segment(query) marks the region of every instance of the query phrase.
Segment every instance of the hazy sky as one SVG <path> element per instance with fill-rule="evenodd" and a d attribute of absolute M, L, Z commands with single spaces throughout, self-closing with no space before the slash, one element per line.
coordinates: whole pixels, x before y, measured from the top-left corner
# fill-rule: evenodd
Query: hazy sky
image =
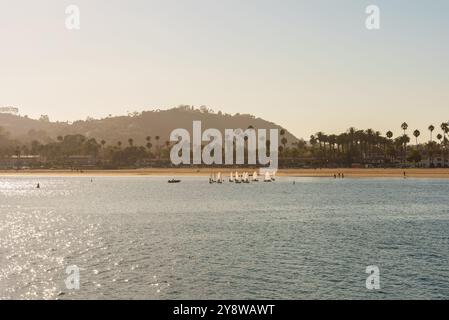
<path fill-rule="evenodd" d="M 399 135 L 401 122 L 407 121 L 412 129 L 426 130 L 427 126 L 449 120 L 449 0 L 420 1 L 416 0 L 342 0 L 338 1 L 262 0 L 71 0 L 0 0 L 0 106 L 19 106 L 21 114 L 35 117 L 47 113 L 52 120 L 71 120 L 124 114 L 128 111 L 173 107 L 181 104 L 204 105 L 230 113 L 250 113 L 281 124 L 300 137 L 308 137 L 317 131 L 334 132 L 353 126 L 360 128 L 372 127 L 383 132 L 390 128 Z M 65 7 L 75 3 L 81 10 L 81 31 L 68 31 L 65 26 Z M 381 30 L 370 31 L 365 28 L 365 8 L 372 3 L 381 8 Z"/>

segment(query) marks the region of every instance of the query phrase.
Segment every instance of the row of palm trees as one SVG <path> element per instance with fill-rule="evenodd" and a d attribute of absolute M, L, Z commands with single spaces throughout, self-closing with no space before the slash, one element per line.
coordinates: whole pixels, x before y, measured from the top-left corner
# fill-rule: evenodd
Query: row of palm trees
<path fill-rule="evenodd" d="M 412 131 L 415 145 L 410 145 L 411 138 L 408 134 L 409 126 L 405 121 L 400 127 L 402 133 L 395 137 L 391 130 L 387 131 L 384 136 L 378 131 L 372 129 L 360 130 L 353 127 L 340 134 L 326 134 L 320 131 L 311 136 L 308 142 L 301 140 L 288 145 L 287 133 L 284 129 L 280 130 L 280 140 L 279 153 L 281 158 L 290 158 L 297 159 L 308 157 L 324 165 L 328 164 L 349 165 L 356 163 L 370 163 L 375 159 L 393 163 L 399 161 L 405 165 L 407 161 L 418 162 L 422 156 L 427 156 L 432 162 L 434 155 L 441 155 L 445 164 L 449 143 L 449 123 L 441 123 L 438 128 L 434 125 L 427 126 L 431 138 L 425 143 L 420 143 L 421 132 L 417 129 Z M 144 158 L 149 159 L 164 159 L 168 157 L 171 145 L 169 141 L 161 142 L 161 136 L 154 136 L 155 144 L 153 146 L 153 137 L 147 135 L 144 145 L 136 146 L 133 138 L 129 138 L 127 146 L 120 141 L 108 144 L 106 140 L 102 140 L 98 143 L 95 139 L 77 135 L 69 135 L 64 137 L 59 136 L 56 141 L 44 145 L 34 140 L 29 146 L 24 146 L 15 150 L 14 154 L 39 154 L 47 158 L 61 158 L 73 155 L 87 154 L 105 162 L 117 162 L 121 164 L 130 163 L 136 159 Z M 269 147 L 269 141 L 267 141 L 267 150 Z"/>
<path fill-rule="evenodd" d="M 440 143 L 433 142 L 434 125 L 430 125 L 428 129 L 430 133 L 430 140 L 425 145 L 420 145 L 418 139 L 421 135 L 420 131 L 416 129 L 412 133 L 415 139 L 415 145 L 409 153 L 408 147 L 410 142 L 410 138 L 407 133 L 409 126 L 405 121 L 400 127 L 404 133 L 393 139 L 394 135 L 391 130 L 386 132 L 385 137 L 378 131 L 372 129 L 362 130 L 358 130 L 353 127 L 349 128 L 346 132 L 338 135 L 333 134 L 327 135 L 322 132 L 318 132 L 310 137 L 310 143 L 313 154 L 324 162 L 355 163 L 353 162 L 365 163 L 382 154 L 385 160 L 393 161 L 399 158 L 405 164 L 410 155 L 415 160 L 419 154 L 425 153 L 431 157 L 436 153 L 442 154 L 444 158 L 448 144 L 449 128 L 448 123 L 442 123 L 440 127 L 442 131 L 435 136 Z"/>

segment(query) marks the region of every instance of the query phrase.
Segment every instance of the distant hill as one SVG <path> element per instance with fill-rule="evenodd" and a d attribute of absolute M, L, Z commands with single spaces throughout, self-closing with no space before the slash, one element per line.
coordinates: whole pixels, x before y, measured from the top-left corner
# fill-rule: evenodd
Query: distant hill
<path fill-rule="evenodd" d="M 240 114 L 232 115 L 211 112 L 206 109 L 198 110 L 185 105 L 174 109 L 164 110 L 146 111 L 127 116 L 110 117 L 102 119 L 92 119 L 70 123 L 60 122 L 51 122 L 44 117 L 39 120 L 8 114 L 0 114 L 0 127 L 10 133 L 10 137 L 25 142 L 36 140 L 47 142 L 54 140 L 59 136 L 64 136 L 70 134 L 80 134 L 97 139 L 97 141 L 105 140 L 109 144 L 115 144 L 119 141 L 126 143 L 130 137 L 137 144 L 142 145 L 146 143 L 145 138 L 150 135 L 153 141 L 156 136 L 160 137 L 161 143 L 167 141 L 172 130 L 179 128 L 184 128 L 191 131 L 193 121 L 198 120 L 202 121 L 203 129 L 216 128 L 223 132 L 226 129 L 246 129 L 251 126 L 257 129 L 268 129 L 275 128 L 282 129 L 280 126 L 266 120 L 249 115 Z M 289 145 L 298 139 L 286 130 L 285 136 Z"/>

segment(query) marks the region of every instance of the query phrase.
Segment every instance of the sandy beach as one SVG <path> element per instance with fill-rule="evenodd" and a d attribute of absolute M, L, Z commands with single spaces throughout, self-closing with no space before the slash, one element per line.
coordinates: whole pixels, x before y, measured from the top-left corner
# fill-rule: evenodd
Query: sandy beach
<path fill-rule="evenodd" d="M 204 168 L 200 169 L 180 168 L 181 169 L 165 168 L 145 168 L 145 169 L 103 170 L 85 170 L 81 172 L 66 170 L 0 170 L 0 176 L 6 177 L 15 176 L 48 176 L 75 177 L 84 176 L 88 177 L 115 176 L 164 176 L 171 177 L 194 176 L 208 176 L 213 172 L 222 172 L 226 177 L 231 171 L 235 173 L 236 169 L 208 169 Z M 343 173 L 346 178 L 368 178 L 397 177 L 403 177 L 404 170 L 407 177 L 420 178 L 449 178 L 449 168 L 423 169 L 378 169 L 367 169 L 338 168 L 334 169 L 283 169 L 278 171 L 277 175 L 285 177 L 333 177 L 334 174 Z M 246 169 L 236 170 L 240 172 L 247 171 L 251 172 L 255 169 Z"/>

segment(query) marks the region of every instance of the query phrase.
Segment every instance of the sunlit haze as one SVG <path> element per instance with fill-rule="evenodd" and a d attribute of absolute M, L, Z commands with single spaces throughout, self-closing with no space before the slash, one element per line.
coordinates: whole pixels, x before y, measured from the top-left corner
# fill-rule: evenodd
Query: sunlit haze
<path fill-rule="evenodd" d="M 367 1 L 238 1 L 234 0 L 220 1 L 193 0 L 183 1 L 159 1 L 137 0 L 124 1 L 86 0 L 66 1 L 52 0 L 30 1 L 0 1 L 0 106 L 18 106 L 21 114 L 35 118 L 47 113 L 51 120 L 72 120 L 125 114 L 130 111 L 170 108 L 181 104 L 202 105 L 229 113 L 250 113 L 282 125 L 298 136 L 306 138 L 317 131 L 340 132 L 351 126 L 400 133 L 400 123 L 407 121 L 411 128 L 424 132 L 429 124 L 439 125 L 444 119 L 449 106 L 449 19 L 449 2 L 442 0 L 414 2 L 404 1 L 375 1 L 381 11 L 381 30 L 365 29 Z M 81 11 L 81 30 L 71 32 L 65 28 L 65 8 L 72 3 L 78 5 Z"/>

